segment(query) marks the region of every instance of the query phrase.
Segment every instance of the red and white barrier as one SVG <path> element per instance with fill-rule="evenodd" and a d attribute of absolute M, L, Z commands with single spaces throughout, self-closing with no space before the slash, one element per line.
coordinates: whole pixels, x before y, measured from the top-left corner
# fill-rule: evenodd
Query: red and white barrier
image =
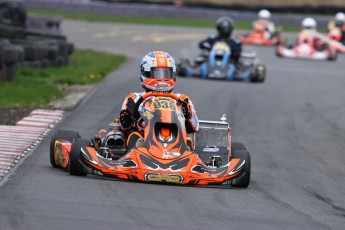
<path fill-rule="evenodd" d="M 63 118 L 64 112 L 61 110 L 52 110 L 36 109 L 30 113 L 28 117 L 23 118 L 22 120 L 18 121 L 16 125 L 12 126 L 0 125 L 0 181 L 2 180 L 6 173 L 8 173 L 15 165 L 18 161 L 22 157 L 42 140 L 43 136 L 47 134 L 49 130 L 53 127 Z"/>

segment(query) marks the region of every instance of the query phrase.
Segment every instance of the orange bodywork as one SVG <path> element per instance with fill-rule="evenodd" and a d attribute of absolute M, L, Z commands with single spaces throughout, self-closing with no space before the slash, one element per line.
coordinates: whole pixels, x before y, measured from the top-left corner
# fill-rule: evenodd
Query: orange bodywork
<path fill-rule="evenodd" d="M 238 39 L 244 44 L 249 44 L 266 46 L 270 46 L 275 45 L 279 42 L 279 38 L 277 37 L 273 37 L 270 39 L 265 38 L 264 33 L 262 32 L 256 31 L 252 31 L 248 36 L 240 35 L 239 34 Z"/>

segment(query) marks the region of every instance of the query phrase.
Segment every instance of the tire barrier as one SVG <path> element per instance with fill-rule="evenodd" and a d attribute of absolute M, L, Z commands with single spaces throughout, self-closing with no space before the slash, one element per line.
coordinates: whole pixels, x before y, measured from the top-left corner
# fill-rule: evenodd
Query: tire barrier
<path fill-rule="evenodd" d="M 57 17 L 33 16 L 28 16 L 24 7 L 20 2 L 0 2 L 0 80 L 10 81 L 14 79 L 17 69 L 23 66 L 36 68 L 55 67 L 63 66 L 69 64 L 70 56 L 73 52 L 74 48 L 73 44 L 67 41 L 66 37 L 61 33 L 60 28 L 61 18 Z"/>

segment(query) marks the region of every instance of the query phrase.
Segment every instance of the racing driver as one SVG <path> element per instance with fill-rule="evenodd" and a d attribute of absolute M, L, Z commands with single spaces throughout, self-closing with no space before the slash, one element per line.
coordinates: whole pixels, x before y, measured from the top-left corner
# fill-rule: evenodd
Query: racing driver
<path fill-rule="evenodd" d="M 325 39 L 322 35 L 322 34 L 317 31 L 317 22 L 312 18 L 308 17 L 303 19 L 302 24 L 301 22 L 302 29 L 298 34 L 298 39 L 297 43 L 300 44 L 306 43 L 311 45 L 313 47 L 318 51 L 320 51 L 324 50 L 328 48 L 328 44 L 327 44 Z"/>
<path fill-rule="evenodd" d="M 253 30 L 259 32 L 263 33 L 266 39 L 271 39 L 276 33 L 276 31 L 274 23 L 271 20 L 270 22 L 271 15 L 270 11 L 266 10 L 267 9 L 263 9 L 258 12 L 258 19 L 253 22 Z"/>
<path fill-rule="evenodd" d="M 341 32 L 341 36 L 340 41 L 341 43 L 345 44 L 345 14 L 343 12 L 339 12 L 335 15 L 334 19 L 329 22 L 327 26 L 327 30 L 330 31 L 335 28 L 339 28 Z"/>
<path fill-rule="evenodd" d="M 174 88 L 176 79 L 176 68 L 174 59 L 166 52 L 160 51 L 153 51 L 146 54 L 143 58 L 140 64 L 140 76 L 141 84 L 145 91 L 137 93 L 131 93 L 124 100 L 120 114 L 120 124 L 127 137 L 127 149 L 132 149 L 135 145 L 137 140 L 143 136 L 139 129 L 137 122 L 140 116 L 138 111 L 134 111 L 139 107 L 136 104 L 143 94 L 150 92 L 171 93 Z M 185 120 L 185 125 L 187 133 L 195 133 L 199 128 L 199 122 L 192 102 L 188 96 L 183 94 L 176 94 L 182 103 L 182 109 Z"/>
<path fill-rule="evenodd" d="M 231 36 L 233 29 L 233 25 L 234 23 L 232 19 L 228 17 L 222 17 L 216 20 L 216 27 L 218 34 L 216 35 L 212 35 L 207 38 L 206 39 L 199 42 L 199 48 L 204 51 L 207 51 L 203 54 L 197 58 L 196 62 L 201 62 L 197 60 L 205 60 L 205 57 L 215 43 L 219 41 L 223 41 L 227 43 L 231 50 L 231 56 L 229 61 L 235 65 L 237 65 L 238 64 L 242 49 L 242 45 L 239 40 L 235 38 L 231 38 Z"/>

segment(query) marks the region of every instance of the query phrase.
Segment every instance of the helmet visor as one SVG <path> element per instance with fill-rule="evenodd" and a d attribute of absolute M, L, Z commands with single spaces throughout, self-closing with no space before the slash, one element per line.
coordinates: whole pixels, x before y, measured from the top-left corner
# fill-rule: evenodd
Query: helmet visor
<path fill-rule="evenodd" d="M 154 67 L 156 68 L 151 68 L 151 78 L 156 79 L 173 79 L 173 69 L 169 67 Z"/>

